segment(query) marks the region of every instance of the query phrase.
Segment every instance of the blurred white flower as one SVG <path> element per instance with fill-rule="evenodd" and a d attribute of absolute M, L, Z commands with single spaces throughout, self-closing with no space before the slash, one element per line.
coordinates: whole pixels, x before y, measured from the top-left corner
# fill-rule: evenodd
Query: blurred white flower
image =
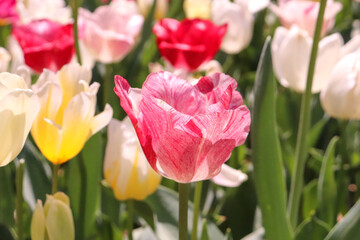
<path fill-rule="evenodd" d="M 212 181 L 218 185 L 220 185 L 226 187 L 236 187 L 248 179 L 247 175 L 239 170 L 237 170 L 225 164 L 223 164 L 222 167 L 221 172 L 216 176 L 211 179 Z"/>
<path fill-rule="evenodd" d="M 55 21 L 63 24 L 71 22 L 71 11 L 70 7 L 66 6 L 65 1 L 63 0 L 17 0 L 17 10 L 19 14 L 21 23 L 26 24 L 34 20 L 41 19 L 47 19 Z"/>
<path fill-rule="evenodd" d="M 211 11 L 211 0 L 184 0 L 183 7 L 186 17 L 186 18 L 193 19 L 197 18 L 204 19 L 210 19 Z"/>
<path fill-rule="evenodd" d="M 313 40 L 307 32 L 300 29 L 296 26 L 294 26 L 289 30 L 283 27 L 278 27 L 275 32 L 271 47 L 274 71 L 281 84 L 285 87 L 287 87 L 299 92 L 304 92 L 306 87 L 306 81 L 311 49 Z M 328 80 L 331 72 L 337 62 L 341 56 L 343 49 L 342 50 L 343 40 L 340 34 L 336 33 L 322 39 L 319 43 L 318 53 L 312 87 L 312 92 L 316 93 L 320 91 Z"/>
<path fill-rule="evenodd" d="M 333 117 L 341 119 L 360 119 L 360 50 L 352 52 L 350 51 L 353 50 L 360 49 L 360 35 L 348 42 L 345 53 L 347 53 L 336 65 L 331 74 L 329 80 L 322 90 L 320 96 L 322 107 L 326 113 Z"/>
<path fill-rule="evenodd" d="M 0 72 L 4 72 L 8 70 L 9 63 L 11 59 L 11 57 L 8 51 L 4 48 L 0 47 Z"/>

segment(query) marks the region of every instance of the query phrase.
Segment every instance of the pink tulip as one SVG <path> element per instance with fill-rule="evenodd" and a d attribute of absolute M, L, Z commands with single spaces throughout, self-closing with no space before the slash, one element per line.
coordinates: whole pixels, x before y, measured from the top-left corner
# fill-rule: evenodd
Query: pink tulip
<path fill-rule="evenodd" d="M 233 148 L 244 143 L 250 128 L 250 113 L 247 107 L 243 105 L 243 101 L 240 93 L 236 91 L 237 85 L 236 81 L 228 75 L 217 73 L 202 78 L 194 85 L 168 72 L 158 72 L 149 75 L 143 85 L 142 89 L 131 88 L 126 80 L 119 76 L 115 76 L 115 92 L 119 97 L 123 108 L 129 116 L 135 128 L 141 145 L 148 161 L 154 170 L 165 177 L 184 183 L 209 179 L 219 174 L 223 163 L 229 158 Z"/>
<path fill-rule="evenodd" d="M 85 28 L 83 39 L 85 45 L 93 56 L 99 61 L 103 63 L 108 63 L 120 61 L 129 53 L 135 44 L 135 38 L 141 30 L 143 22 L 143 17 L 139 14 L 133 12 L 132 9 L 127 12 L 121 6 L 125 4 L 117 4 L 114 2 L 109 5 L 98 7 L 93 14 L 84 8 L 79 10 L 80 22 L 84 22 Z"/>
<path fill-rule="evenodd" d="M 5 25 L 11 23 L 15 23 L 18 19 L 18 15 L 16 9 L 16 0 L 1 0 L 0 3 L 0 26 L 3 25 Z"/>
<path fill-rule="evenodd" d="M 308 32 L 310 36 L 313 36 L 320 4 L 320 1 L 302 0 L 278 0 L 279 6 L 273 5 L 275 4 L 270 4 L 270 7 L 273 12 L 278 15 L 283 26 L 290 29 L 292 25 L 297 25 L 299 28 Z M 342 4 L 333 0 L 329 0 L 327 3 L 322 29 L 322 36 L 326 36 L 326 33 L 330 31 L 334 24 L 336 14 L 342 9 Z"/>

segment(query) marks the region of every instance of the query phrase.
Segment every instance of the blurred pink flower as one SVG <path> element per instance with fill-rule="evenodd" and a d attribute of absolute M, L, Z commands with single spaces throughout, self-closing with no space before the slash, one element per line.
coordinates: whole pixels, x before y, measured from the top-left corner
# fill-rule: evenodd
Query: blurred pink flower
<path fill-rule="evenodd" d="M 302 0 L 278 0 L 278 6 L 270 3 L 270 9 L 277 15 L 278 15 L 283 26 L 290 29 L 292 25 L 297 25 L 299 28 L 308 32 L 310 36 L 313 36 L 320 4 L 320 1 Z M 342 9 L 342 4 L 333 0 L 328 0 L 325 13 L 324 18 L 322 29 L 322 36 L 326 36 L 326 33 L 330 31 L 334 24 L 336 14 Z"/>
<path fill-rule="evenodd" d="M 72 24 L 63 25 L 49 20 L 44 19 L 42 20 L 36 20 L 24 25 L 19 25 L 13 29 L 12 34 L 18 42 L 24 54 L 25 63 L 36 72 L 41 73 L 45 67 L 46 68 L 52 71 L 58 71 L 66 64 L 70 62 L 74 53 L 74 42 Z"/>
<path fill-rule="evenodd" d="M 95 58 L 97 60 L 103 63 L 108 63 L 120 61 L 122 59 L 129 53 L 135 44 L 135 38 L 141 30 L 143 22 L 143 17 L 139 14 L 130 11 L 126 14 L 126 10 L 121 8 L 122 4 L 114 2 L 109 5 L 98 7 L 93 14 L 85 9 L 80 9 L 79 12 L 80 20 L 85 26 L 83 38 L 85 46 Z"/>
<path fill-rule="evenodd" d="M 12 23 L 15 23 L 18 19 L 18 15 L 16 9 L 16 0 L 1 0 L 0 3 L 0 26 Z"/>
<path fill-rule="evenodd" d="M 143 85 L 142 89 L 131 88 L 126 80 L 119 76 L 115 76 L 115 93 L 119 96 L 122 106 L 130 118 L 135 128 L 141 145 L 148 161 L 154 170 L 165 177 L 184 183 L 209 179 L 220 173 L 223 163 L 228 160 L 234 147 L 244 144 L 250 129 L 250 112 L 244 104 L 240 93 L 236 91 L 237 85 L 236 81 L 228 75 L 217 73 L 202 78 L 194 85 L 168 72 L 158 72 L 149 75 Z"/>

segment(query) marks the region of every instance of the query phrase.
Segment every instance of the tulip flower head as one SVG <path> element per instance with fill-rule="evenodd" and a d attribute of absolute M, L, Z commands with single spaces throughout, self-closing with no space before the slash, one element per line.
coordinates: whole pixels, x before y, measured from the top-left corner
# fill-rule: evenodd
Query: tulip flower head
<path fill-rule="evenodd" d="M 186 16 L 188 19 L 193 19 L 197 18 L 204 19 L 210 19 L 211 15 L 211 0 L 185 0 L 183 4 L 183 8 Z"/>
<path fill-rule="evenodd" d="M 45 67 L 46 68 L 52 71 L 58 71 L 66 64 L 70 62 L 74 53 L 74 42 L 72 24 L 62 25 L 53 21 L 42 19 L 44 20 L 39 20 L 33 21 L 26 25 L 21 25 L 14 28 L 12 34 L 15 37 L 23 51 L 24 55 L 25 63 L 36 72 L 41 73 Z"/>
<path fill-rule="evenodd" d="M 209 20 L 193 19 L 192 20 L 186 19 L 180 22 L 175 19 L 166 18 L 161 20 L 153 26 L 153 31 L 156 36 L 156 42 L 161 55 L 176 68 L 183 68 L 189 71 L 194 71 L 202 64 L 212 59 L 219 49 L 222 39 L 225 34 L 227 28 L 226 25 L 218 26 L 214 24 Z"/>
<path fill-rule="evenodd" d="M 290 29 L 294 25 L 296 25 L 303 30 L 308 32 L 309 36 L 313 36 L 314 32 L 319 9 L 320 5 L 320 1 L 306 0 L 279 0 L 279 5 L 270 4 L 270 8 L 280 19 L 283 26 Z M 335 17 L 337 13 L 341 10 L 342 4 L 333 0 L 328 0 L 327 2 L 322 29 L 322 36 L 325 36 L 332 28 L 335 22 Z"/>
<path fill-rule="evenodd" d="M 234 147 L 244 143 L 250 128 L 250 113 L 247 107 L 243 105 L 243 101 L 240 93 L 236 91 L 237 83 L 233 78 L 224 74 L 217 73 L 202 78 L 194 85 L 168 72 L 151 73 L 145 81 L 141 90 L 130 87 L 126 80 L 119 76 L 115 76 L 115 93 L 119 96 L 121 104 L 133 123 L 141 145 L 148 161 L 154 170 L 165 177 L 184 183 L 209 179 L 215 176 L 220 172 L 222 164 L 229 158 Z"/>
<path fill-rule="evenodd" d="M 34 122 L 31 133 L 37 145 L 45 157 L 54 164 L 60 164 L 65 162 L 76 156 L 81 150 L 86 142 L 90 137 L 108 124 L 112 116 L 112 108 L 107 104 L 103 112 L 95 116 L 96 96 L 98 89 L 101 86 L 95 82 L 90 85 L 91 71 L 75 62 L 63 67 L 60 71 L 56 73 L 46 70 L 42 73 L 33 88 L 40 98 L 41 104 L 41 109 L 37 117 Z"/>
<path fill-rule="evenodd" d="M 143 21 L 143 16 L 134 12 L 135 10 L 131 8 L 128 12 L 121 7 L 125 4 L 121 4 L 114 2 L 109 5 L 98 7 L 93 14 L 85 9 L 80 9 L 79 12 L 80 19 L 78 19 L 84 23 L 84 31 L 83 42 L 95 59 L 103 63 L 110 63 L 120 61 L 131 51 L 135 44 L 135 38 L 139 33 L 142 27 Z M 136 2 L 133 2 L 134 6 L 136 6 Z"/>
<path fill-rule="evenodd" d="M 18 20 L 18 15 L 16 9 L 16 0 L 1 0 L 0 3 L 0 26 L 9 24 L 14 23 Z"/>
<path fill-rule="evenodd" d="M 34 240 L 74 240 L 75 238 L 74 224 L 68 196 L 61 192 L 58 192 L 53 195 L 47 195 L 44 207 L 41 200 L 38 200 L 33 213 L 31 225 L 31 239 Z"/>
<path fill-rule="evenodd" d="M 328 82 L 324 87 L 320 94 L 321 104 L 325 112 L 331 116 L 336 118 L 349 120 L 353 119 L 360 120 L 360 50 L 355 52 L 347 55 L 340 60 L 335 67 Z"/>
<path fill-rule="evenodd" d="M 296 26 L 294 26 L 289 30 L 283 27 L 278 27 L 275 32 L 271 47 L 272 56 L 274 71 L 281 84 L 285 87 L 292 89 L 298 92 L 305 92 L 307 75 L 311 49 L 313 40 L 307 32 L 300 29 Z M 312 92 L 316 93 L 320 91 L 328 80 L 331 72 L 333 68 L 339 59 L 341 54 L 343 44 L 343 40 L 340 34 L 336 33 L 322 39 L 319 43 L 318 53 L 312 87 Z"/>
<path fill-rule="evenodd" d="M 40 108 L 40 103 L 38 98 L 34 92 L 27 88 L 25 80 L 19 76 L 5 72 L 0 73 L 0 147 L 0 166 L 5 166 L 17 156 L 23 147 L 28 134 L 31 128 L 31 126 Z"/>
<path fill-rule="evenodd" d="M 153 193 L 157 188 L 161 180 L 161 176 L 156 173 L 151 167 L 147 161 L 145 156 L 142 150 L 134 128 L 131 123 L 130 119 L 127 116 L 122 122 L 115 119 L 111 121 L 108 127 L 108 141 L 105 154 L 104 169 L 104 175 L 106 180 L 112 188 L 117 199 L 122 200 L 132 199 L 141 200 L 145 199 L 149 195 Z"/>

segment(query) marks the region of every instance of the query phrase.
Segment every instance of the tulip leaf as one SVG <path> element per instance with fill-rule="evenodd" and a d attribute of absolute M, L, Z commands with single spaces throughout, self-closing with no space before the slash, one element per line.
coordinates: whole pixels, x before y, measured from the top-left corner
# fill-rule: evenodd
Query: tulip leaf
<path fill-rule="evenodd" d="M 312 216 L 315 212 L 317 208 L 318 204 L 317 196 L 317 192 L 318 180 L 316 179 L 314 179 L 305 186 L 303 190 L 303 197 L 302 208 L 303 218 L 306 219 Z"/>
<path fill-rule="evenodd" d="M 95 224 L 97 210 L 100 205 L 100 184 L 102 177 L 102 166 L 103 160 L 102 141 L 102 137 L 101 133 L 97 133 L 88 140 L 80 154 L 84 165 L 81 170 L 85 170 L 86 187 L 82 185 L 79 161 L 80 161 L 79 156 L 69 161 L 69 169 L 68 182 L 69 196 L 71 200 L 71 204 L 77 229 L 75 233 L 79 234 L 79 222 L 81 207 L 84 207 L 85 212 L 83 230 L 86 237 L 93 233 Z"/>
<path fill-rule="evenodd" d="M 157 217 L 156 226 L 156 234 L 159 239 L 174 240 L 178 239 L 178 197 L 177 193 L 169 189 L 160 185 L 156 192 L 144 200 L 150 205 Z M 212 239 L 222 239 L 225 237 L 215 224 L 209 221 L 207 225 L 209 237 L 210 235 Z M 192 223 L 191 221 L 193 217 L 193 206 L 189 201 L 188 216 L 188 236 L 190 236 Z"/>
<path fill-rule="evenodd" d="M 358 201 L 349 211 L 340 222 L 337 223 L 332 229 L 326 237 L 325 240 L 347 240 L 358 239 L 360 235 L 360 201 Z"/>
<path fill-rule="evenodd" d="M 331 226 L 333 227 L 336 216 L 335 210 L 336 200 L 336 190 L 337 185 L 336 185 L 334 173 L 333 168 L 334 159 L 336 142 L 338 141 L 338 137 L 333 137 L 328 146 L 323 160 L 320 172 L 318 184 L 318 194 L 319 218 Z"/>
<path fill-rule="evenodd" d="M 306 239 L 317 240 L 322 240 L 328 234 L 329 230 L 330 230 L 328 225 L 324 222 L 320 220 L 313 216 L 313 217 L 310 218 L 303 221 L 298 227 L 295 233 L 296 237 L 295 236 L 295 240 L 302 240 Z"/>
<path fill-rule="evenodd" d="M 139 216 L 143 218 L 151 228 L 153 230 L 155 229 L 155 225 L 153 212 L 151 208 L 146 202 L 142 201 L 134 201 L 134 205 L 135 213 Z"/>
<path fill-rule="evenodd" d="M 320 137 L 323 129 L 327 122 L 328 122 L 329 118 L 326 114 L 322 119 L 321 119 L 313 126 L 311 128 L 308 133 L 307 139 L 309 148 L 310 147 L 313 147 L 316 143 Z"/>
<path fill-rule="evenodd" d="M 0 167 L 0 194 L 1 198 L 0 203 L 0 223 L 7 224 L 5 225 L 12 226 L 14 222 L 14 220 L 13 214 L 15 207 L 15 193 L 12 187 L 13 186 L 15 185 L 15 180 L 12 175 L 12 171 L 11 171 L 14 165 L 15 164 L 11 163 L 6 166 L 2 167 Z M 1 233 L 0 236 L 2 236 Z"/>
<path fill-rule="evenodd" d="M 206 219 L 204 219 L 203 222 L 201 234 L 200 240 L 209 240 L 209 237 L 208 232 Z"/>
<path fill-rule="evenodd" d="M 24 188 L 24 198 L 29 205 L 31 209 L 34 209 L 37 199 L 41 199 L 44 203 L 46 199 L 46 194 L 51 194 L 51 183 L 49 174 L 51 170 L 46 159 L 39 151 L 33 143 L 29 140 L 27 140 L 23 149 L 18 158 L 25 158 L 25 165 Z"/>
<path fill-rule="evenodd" d="M 252 112 L 251 140 L 252 150 L 252 155 L 254 166 L 254 172 L 256 188 L 260 207 L 262 212 L 263 224 L 265 228 L 266 238 L 270 240 L 276 240 L 281 239 L 283 240 L 292 239 L 292 234 L 291 229 L 286 212 L 286 193 L 285 182 L 278 136 L 275 113 L 275 80 L 273 75 L 270 46 L 270 39 L 268 38 L 264 46 L 258 68 L 255 83 L 255 93 L 254 108 Z"/>

